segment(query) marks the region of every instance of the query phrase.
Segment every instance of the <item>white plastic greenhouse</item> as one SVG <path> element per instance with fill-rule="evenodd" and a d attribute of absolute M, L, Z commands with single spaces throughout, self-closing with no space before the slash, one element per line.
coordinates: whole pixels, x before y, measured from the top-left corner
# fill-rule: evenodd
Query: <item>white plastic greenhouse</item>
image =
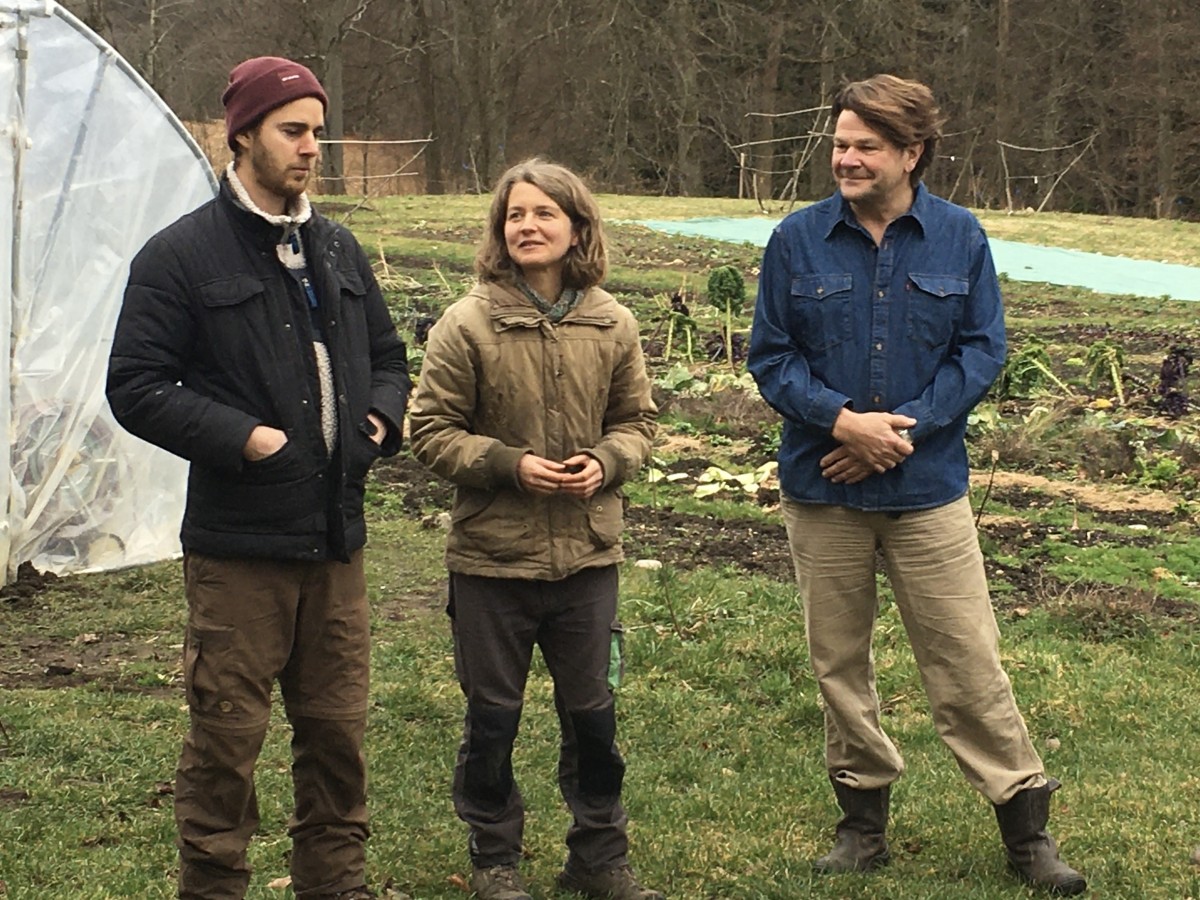
<path fill-rule="evenodd" d="M 129 64 L 69 12 L 50 0 L 0 0 L 0 341 L 0 427 L 8 453 L 0 458 L 0 583 L 11 580 L 22 562 L 55 573 L 116 567 L 166 558 L 179 552 L 178 528 L 182 513 L 186 464 L 126 434 L 112 419 L 103 394 L 107 359 L 130 260 L 150 235 L 214 195 L 215 179 L 203 154 L 174 115 Z"/>

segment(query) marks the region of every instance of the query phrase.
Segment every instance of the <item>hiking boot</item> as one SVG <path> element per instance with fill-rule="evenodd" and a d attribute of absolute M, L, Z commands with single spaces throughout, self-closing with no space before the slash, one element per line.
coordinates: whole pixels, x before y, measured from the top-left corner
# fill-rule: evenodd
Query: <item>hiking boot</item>
<path fill-rule="evenodd" d="M 1048 820 L 1050 795 L 1061 785 L 1057 780 L 1051 779 L 1044 786 L 1020 791 L 1005 804 L 994 806 L 998 822 L 1010 865 L 1024 882 L 1059 895 L 1073 895 L 1081 893 L 1086 889 L 1086 879 L 1059 858 L 1056 841 L 1046 830 Z"/>
<path fill-rule="evenodd" d="M 561 890 L 573 892 L 595 900 L 666 900 L 661 892 L 643 887 L 638 881 L 631 867 L 626 864 L 612 869 L 595 872 L 585 872 L 573 867 L 568 863 L 557 877 L 556 884 Z"/>
<path fill-rule="evenodd" d="M 498 865 L 491 867 L 474 869 L 471 878 L 470 886 L 478 900 L 532 900 L 516 865 Z"/>
<path fill-rule="evenodd" d="M 818 874 L 870 871 L 884 866 L 891 860 L 885 834 L 889 808 L 890 789 L 886 787 L 866 790 L 855 789 L 831 779 L 837 800 L 844 814 L 837 826 L 834 846 L 829 853 L 817 859 L 812 865 Z"/>
<path fill-rule="evenodd" d="M 358 887 L 328 895 L 328 900 L 379 900 L 379 895 L 369 888 L 364 885 Z"/>

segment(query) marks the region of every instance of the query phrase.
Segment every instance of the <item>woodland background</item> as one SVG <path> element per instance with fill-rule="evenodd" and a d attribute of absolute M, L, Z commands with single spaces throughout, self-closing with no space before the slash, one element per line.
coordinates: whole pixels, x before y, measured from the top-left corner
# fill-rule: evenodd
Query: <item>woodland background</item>
<path fill-rule="evenodd" d="M 313 67 L 332 97 L 327 136 L 366 139 L 432 138 L 424 147 L 404 147 L 409 191 L 432 193 L 486 191 L 505 166 L 534 152 L 585 172 L 598 189 L 614 192 L 813 200 L 829 192 L 826 105 L 840 84 L 885 70 L 928 82 L 950 118 L 938 160 L 927 180 L 934 191 L 976 208 L 1032 208 L 1166 218 L 1200 218 L 1200 8 L 1191 0 L 740 0 L 265 0 L 68 0 L 63 4 L 113 44 L 187 121 L 220 117 L 219 97 L 232 64 L 254 54 L 288 55 Z M 343 144 L 326 151 L 323 190 L 350 193 L 357 186 L 343 181 Z"/>

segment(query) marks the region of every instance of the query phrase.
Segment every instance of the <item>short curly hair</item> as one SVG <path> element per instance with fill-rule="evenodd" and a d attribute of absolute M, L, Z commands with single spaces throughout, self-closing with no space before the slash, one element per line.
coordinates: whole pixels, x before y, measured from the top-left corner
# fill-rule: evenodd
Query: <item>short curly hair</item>
<path fill-rule="evenodd" d="M 563 286 L 567 288 L 584 289 L 601 284 L 607 272 L 607 252 L 599 208 L 591 192 L 575 173 L 563 166 L 534 157 L 514 165 L 501 176 L 495 188 L 488 218 L 487 230 L 475 259 L 474 268 L 479 280 L 487 282 L 513 282 L 519 274 L 519 268 L 509 255 L 504 233 L 509 196 L 514 185 L 519 182 L 529 183 L 540 189 L 556 203 L 569 218 L 578 241 L 568 250 L 563 267 Z"/>
<path fill-rule="evenodd" d="M 835 97 L 832 108 L 832 116 L 834 123 L 843 111 L 851 111 L 896 147 L 905 147 L 918 143 L 923 144 L 923 150 L 910 176 L 910 182 L 915 187 L 933 162 L 937 145 L 942 135 L 941 130 L 946 120 L 942 114 L 929 87 L 919 81 L 903 79 L 890 74 L 878 74 L 867 79 L 846 84 Z"/>

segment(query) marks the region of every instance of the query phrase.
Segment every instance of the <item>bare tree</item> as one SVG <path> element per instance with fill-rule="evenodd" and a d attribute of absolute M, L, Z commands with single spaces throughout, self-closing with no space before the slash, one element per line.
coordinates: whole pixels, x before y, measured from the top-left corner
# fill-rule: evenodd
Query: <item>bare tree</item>
<path fill-rule="evenodd" d="M 930 82 L 950 120 L 938 163 L 927 176 L 932 189 L 978 206 L 1018 205 L 1162 216 L 1200 215 L 1200 19 L 1191 0 L 1061 0 L 1050 7 L 1040 0 L 574 0 L 267 0 L 251 5 L 222 0 L 66 0 L 66 4 L 108 38 L 185 118 L 220 116 L 219 96 L 231 65 L 248 56 L 268 53 L 296 58 L 314 68 L 330 95 L 329 137 L 354 132 L 434 139 L 423 158 L 428 190 L 486 190 L 502 166 L 531 153 L 551 156 L 590 174 L 598 187 L 684 193 L 737 193 L 741 169 L 735 148 L 745 148 L 758 193 L 818 197 L 831 188 L 820 120 L 785 119 L 776 114 L 825 106 L 842 83 L 885 70 Z M 1036 148 L 1085 146 L 1088 153 L 1071 166 L 1073 151 L 1002 158 L 1001 143 Z M 325 153 L 325 178 L 336 184 L 344 171 L 339 144 Z"/>

